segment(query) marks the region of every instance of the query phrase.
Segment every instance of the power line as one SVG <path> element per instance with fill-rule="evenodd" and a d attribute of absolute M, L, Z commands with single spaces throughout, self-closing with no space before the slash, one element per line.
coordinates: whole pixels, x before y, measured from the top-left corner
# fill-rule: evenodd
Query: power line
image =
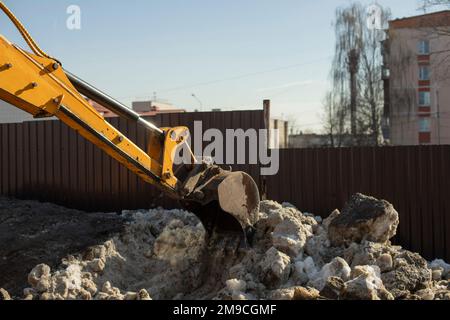
<path fill-rule="evenodd" d="M 243 74 L 227 78 L 220 79 L 203 82 L 191 85 L 186 85 L 167 89 L 158 91 L 159 92 L 172 92 L 200 86 L 204 86 L 218 83 L 230 81 L 237 80 L 244 78 L 270 73 L 277 72 L 284 70 L 295 68 L 324 61 L 329 59 L 333 56 L 328 56 L 323 58 L 315 60 L 308 62 L 290 65 L 272 69 L 245 74 Z"/>
<path fill-rule="evenodd" d="M 277 72 L 290 69 L 296 68 L 321 62 L 329 59 L 333 56 L 328 56 L 318 59 L 307 62 L 290 65 L 285 66 L 272 69 L 254 72 L 252 73 L 242 74 L 226 78 L 219 79 L 201 82 L 195 84 L 179 86 L 155 91 L 161 93 L 173 92 L 188 89 L 220 83 L 230 81 L 251 77 L 259 75 Z M 125 97 L 120 97 L 120 99 L 126 99 L 133 98 L 136 96 L 129 96 Z M 141 93 L 136 95 L 141 96 Z"/>

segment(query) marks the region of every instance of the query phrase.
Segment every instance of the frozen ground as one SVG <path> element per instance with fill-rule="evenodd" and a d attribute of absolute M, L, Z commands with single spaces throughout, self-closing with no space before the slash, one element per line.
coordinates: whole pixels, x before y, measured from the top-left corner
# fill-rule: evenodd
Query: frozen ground
<path fill-rule="evenodd" d="M 124 219 L 115 214 L 93 213 L 87 213 L 69 209 L 54 205 L 32 201 L 23 201 L 8 199 L 0 197 L 0 286 L 6 289 L 13 295 L 21 294 L 23 288 L 27 286 L 27 275 L 35 265 L 44 262 L 53 267 L 59 266 L 62 258 L 72 253 L 84 250 L 88 247 L 108 240 L 111 234 L 120 233 L 125 227 Z"/>

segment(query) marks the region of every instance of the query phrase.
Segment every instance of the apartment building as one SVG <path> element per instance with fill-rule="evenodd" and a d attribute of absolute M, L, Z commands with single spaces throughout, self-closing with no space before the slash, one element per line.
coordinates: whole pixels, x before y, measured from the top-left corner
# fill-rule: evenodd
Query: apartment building
<path fill-rule="evenodd" d="M 446 144 L 450 144 L 450 11 L 443 11 L 423 15 L 394 20 L 389 22 L 388 38 L 384 44 L 384 57 L 385 65 L 383 75 L 385 94 L 385 106 L 383 132 L 385 137 L 393 145 Z"/>

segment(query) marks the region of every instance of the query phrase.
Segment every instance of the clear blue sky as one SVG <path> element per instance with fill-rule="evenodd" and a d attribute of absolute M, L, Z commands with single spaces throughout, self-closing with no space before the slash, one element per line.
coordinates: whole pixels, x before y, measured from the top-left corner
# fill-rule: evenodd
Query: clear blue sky
<path fill-rule="evenodd" d="M 216 0 L 69 0 L 3 0 L 23 22 L 44 50 L 61 60 L 66 68 L 76 74 L 129 105 L 133 100 L 151 98 L 156 90 L 158 98 L 166 99 L 178 106 L 191 110 L 200 106 L 192 96 L 193 92 L 202 102 L 205 109 L 216 108 L 229 109 L 260 108 L 264 98 L 272 99 L 274 116 L 296 117 L 299 130 L 313 129 L 320 130 L 323 97 L 328 85 L 328 77 L 334 45 L 334 36 L 332 24 L 336 7 L 350 3 L 345 0 Z M 379 4 L 390 7 L 395 18 L 418 14 L 416 0 L 378 0 Z M 82 21 L 81 30 L 70 30 L 66 28 L 66 8 L 72 4 L 79 5 L 82 11 Z M 6 17 L 2 16 L 0 20 L 0 32 L 14 42 L 22 44 L 19 34 L 13 29 Z M 365 4 L 370 4 L 374 1 L 360 1 Z"/>

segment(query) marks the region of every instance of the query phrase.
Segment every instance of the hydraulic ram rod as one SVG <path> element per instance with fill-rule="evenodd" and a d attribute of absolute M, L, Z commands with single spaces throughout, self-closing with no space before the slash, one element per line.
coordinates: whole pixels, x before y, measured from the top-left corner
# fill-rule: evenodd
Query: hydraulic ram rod
<path fill-rule="evenodd" d="M 83 95 L 89 98 L 122 117 L 136 122 L 141 125 L 153 132 L 162 136 L 164 134 L 162 130 L 150 122 L 145 120 L 137 113 L 126 106 L 88 83 L 71 73 L 66 70 L 64 70 L 69 79 L 76 89 Z"/>

